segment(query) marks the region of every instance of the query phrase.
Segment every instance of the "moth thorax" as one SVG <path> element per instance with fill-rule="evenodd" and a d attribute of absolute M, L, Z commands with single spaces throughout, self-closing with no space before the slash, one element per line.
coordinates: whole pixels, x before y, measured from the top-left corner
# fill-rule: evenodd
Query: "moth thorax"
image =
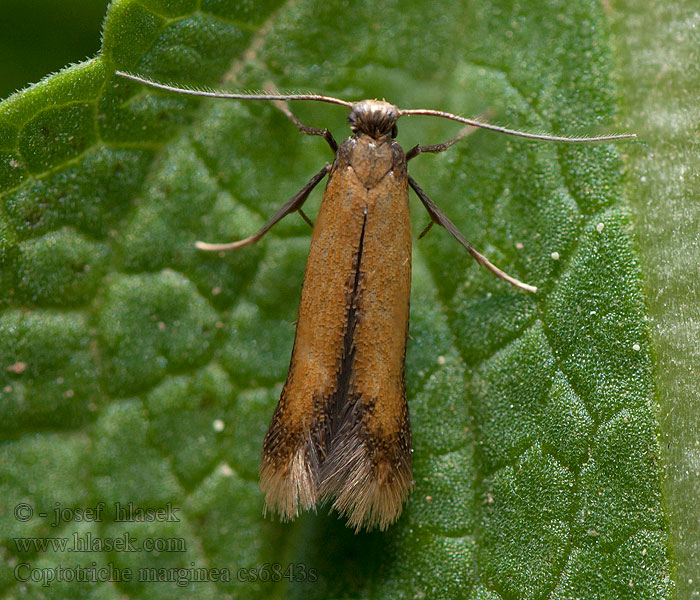
<path fill-rule="evenodd" d="M 363 133 L 376 139 L 382 136 L 391 134 L 395 138 L 395 128 L 396 122 L 399 116 L 399 109 L 395 106 L 384 101 L 374 100 L 364 100 L 354 104 L 348 118 L 353 133 Z"/>

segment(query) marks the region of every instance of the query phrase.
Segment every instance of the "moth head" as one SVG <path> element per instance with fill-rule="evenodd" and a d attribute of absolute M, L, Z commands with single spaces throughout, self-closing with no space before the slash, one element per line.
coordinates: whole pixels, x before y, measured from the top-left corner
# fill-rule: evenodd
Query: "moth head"
<path fill-rule="evenodd" d="M 363 133 L 375 139 L 389 134 L 392 138 L 396 137 L 397 131 L 396 122 L 400 115 L 399 110 L 396 106 L 384 101 L 380 101 L 376 100 L 364 100 L 353 104 L 348 119 L 353 133 Z"/>

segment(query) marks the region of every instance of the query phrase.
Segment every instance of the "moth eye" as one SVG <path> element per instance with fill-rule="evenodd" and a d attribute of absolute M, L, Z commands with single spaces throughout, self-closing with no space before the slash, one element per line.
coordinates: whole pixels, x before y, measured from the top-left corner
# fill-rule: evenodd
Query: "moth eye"
<path fill-rule="evenodd" d="M 398 129 L 396 124 L 394 124 L 391 131 L 391 138 L 393 139 L 397 137 L 398 133 Z"/>

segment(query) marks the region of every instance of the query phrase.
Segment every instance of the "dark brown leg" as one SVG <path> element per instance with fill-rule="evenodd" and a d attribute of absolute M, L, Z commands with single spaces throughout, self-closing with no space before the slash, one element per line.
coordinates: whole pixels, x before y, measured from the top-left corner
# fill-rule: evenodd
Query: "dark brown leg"
<path fill-rule="evenodd" d="M 303 125 L 291 111 L 286 102 L 280 101 L 273 101 L 273 104 L 280 110 L 296 125 L 300 132 L 309 135 L 317 135 L 322 137 L 326 140 L 334 154 L 337 152 L 338 147 L 337 143 L 328 129 L 321 129 L 310 127 Z"/>
<path fill-rule="evenodd" d="M 478 128 L 472 125 L 467 125 L 461 129 L 456 137 L 440 144 L 430 145 L 425 146 L 417 145 L 410 149 L 406 155 L 407 162 L 408 161 L 422 153 L 438 153 L 444 151 L 477 129 Z M 483 113 L 477 117 L 477 121 L 486 121 L 492 115 L 490 110 Z"/>
<path fill-rule="evenodd" d="M 243 240 L 228 243 L 212 244 L 198 241 L 195 246 L 201 250 L 212 251 L 222 251 L 235 250 L 244 246 L 250 245 L 255 243 L 277 223 L 287 215 L 297 211 L 301 213 L 304 220 L 313 226 L 308 218 L 301 210 L 302 206 L 315 186 L 323 179 L 330 170 L 331 164 L 326 164 L 299 192 L 281 207 L 278 210 L 272 218 L 264 225 L 262 229 L 253 235 Z"/>
<path fill-rule="evenodd" d="M 431 219 L 431 223 L 420 236 L 426 234 L 433 222 L 434 223 L 444 227 L 470 254 L 478 263 L 486 268 L 490 271 L 497 277 L 520 289 L 531 292 L 536 292 L 537 288 L 524 283 L 508 275 L 495 266 L 484 256 L 475 249 L 462 235 L 456 227 L 447 216 L 443 214 L 432 200 L 424 192 L 413 178 L 409 174 L 408 178 L 409 184 L 418 196 L 424 205 Z"/>
<path fill-rule="evenodd" d="M 474 131 L 477 128 L 469 125 L 461 129 L 459 133 L 455 138 L 439 144 L 422 146 L 420 145 L 416 145 L 407 152 L 406 159 L 408 161 L 422 153 L 438 153 L 444 151 Z"/>

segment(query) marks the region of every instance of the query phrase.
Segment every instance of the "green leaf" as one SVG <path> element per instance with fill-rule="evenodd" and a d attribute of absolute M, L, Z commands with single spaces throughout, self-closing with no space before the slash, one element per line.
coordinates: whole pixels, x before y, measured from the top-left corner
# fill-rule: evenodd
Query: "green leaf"
<path fill-rule="evenodd" d="M 687 67 L 700 61 L 697 4 L 686 1 L 670 4 L 655 1 L 645 4 L 643 12 L 633 2 L 616 2 L 611 14 L 620 52 L 620 88 L 624 91 L 621 114 L 627 124 L 641 132 L 645 143 L 630 147 L 628 193 L 638 239 L 644 284 L 649 306 L 649 318 L 654 361 L 653 373 L 660 407 L 661 448 L 672 544 L 676 560 L 677 598 L 692 598 L 700 596 L 700 525 L 696 516 L 700 513 L 700 469 L 698 465 L 698 441 L 700 437 L 700 388 L 698 384 L 700 304 L 697 299 L 700 288 L 700 270 L 698 264 L 700 208 L 697 182 L 698 148 L 696 119 L 692 115 L 700 86 L 698 70 Z"/>
<path fill-rule="evenodd" d="M 608 18 L 595 2 L 456 2 L 429 9 L 421 2 L 237 2 L 222 0 L 117 0 L 108 7 L 101 54 L 16 95 L 0 105 L 0 390 L 2 542 L 7 559 L 0 587 L 8 597 L 49 593 L 54 597 L 153 597 L 336 598 L 667 598 L 675 593 L 655 396 L 654 366 L 640 267 L 625 191 L 623 152 L 631 152 L 634 170 L 647 158 L 631 145 L 570 146 L 528 142 L 479 131 L 445 153 L 411 161 L 412 175 L 474 245 L 505 270 L 540 289 L 535 296 L 516 291 L 483 270 L 441 229 L 414 243 L 414 273 L 406 377 L 413 429 L 415 486 L 400 521 L 387 532 L 356 534 L 324 509 L 287 525 L 263 516 L 257 473 L 261 443 L 286 374 L 310 230 L 296 215 L 283 220 L 259 245 L 223 256 L 198 253 L 194 240 L 232 240 L 252 233 L 331 157 L 322 139 L 301 136 L 281 112 L 263 103 L 201 101 L 151 90 L 113 75 L 116 68 L 180 84 L 259 88 L 269 80 L 282 89 L 313 90 L 352 99 L 383 97 L 404 107 L 427 107 L 477 115 L 518 128 L 574 135 L 614 130 L 618 94 Z M 160 551 L 130 552 L 118 547 L 81 554 L 26 546 L 29 537 L 75 539 L 159 541 Z M 403 148 L 448 140 L 457 131 L 453 123 L 415 117 L 399 124 Z M 18 581 L 18 577 L 92 565 L 121 570 L 122 580 L 95 583 Z M 301 102 L 292 107 L 302 122 L 347 136 L 342 109 Z M 174 519 L 126 523 L 115 518 L 115 505 L 165 510 Z M 100 521 L 69 512 L 53 527 L 53 510 L 98 507 L 104 505 Z M 427 223 L 427 214 L 414 202 L 415 234 Z M 27 522 L 14 509 L 23 502 L 35 510 Z M 315 215 L 321 193 L 308 201 L 308 212 Z"/>

